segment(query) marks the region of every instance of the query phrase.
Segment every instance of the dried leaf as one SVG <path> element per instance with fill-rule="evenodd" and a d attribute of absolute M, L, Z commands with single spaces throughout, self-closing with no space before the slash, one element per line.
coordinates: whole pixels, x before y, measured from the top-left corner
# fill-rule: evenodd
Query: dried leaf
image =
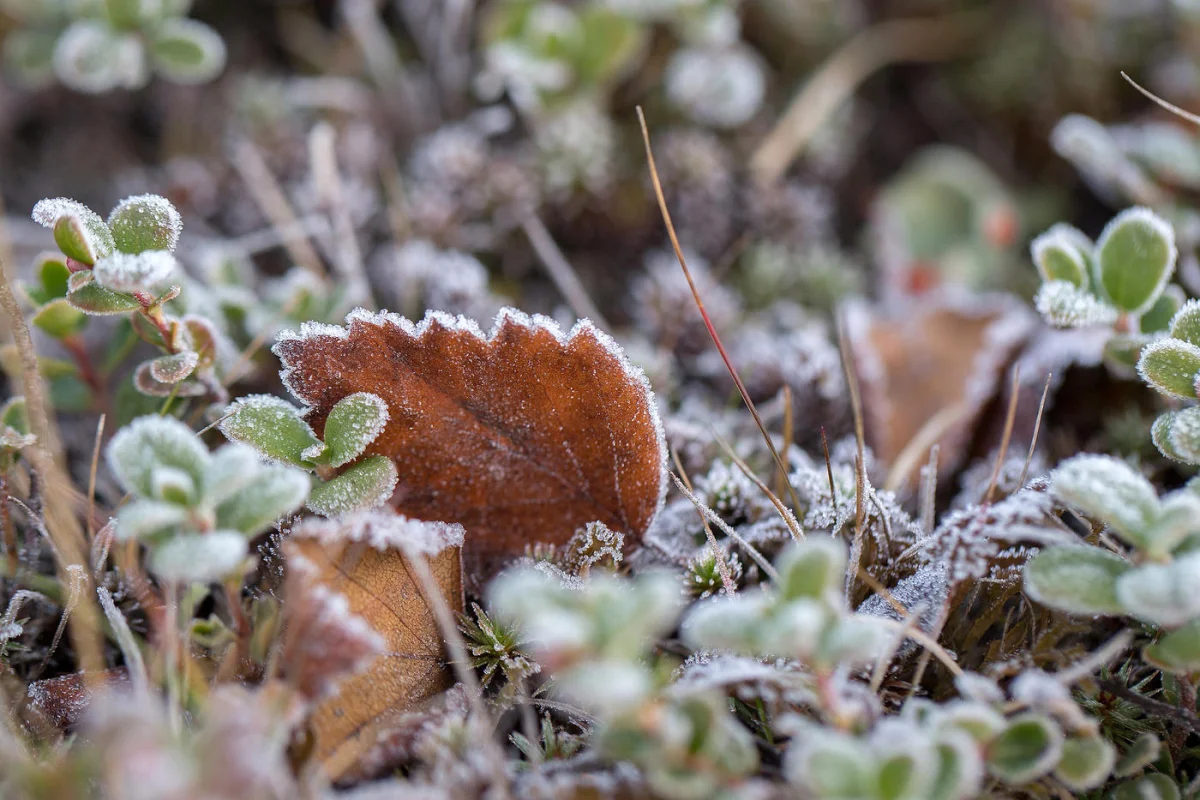
<path fill-rule="evenodd" d="M 92 698 L 93 692 L 84 673 L 78 672 L 30 683 L 27 693 L 28 710 L 35 712 L 59 730 L 66 731 L 73 729 L 80 721 Z M 129 687 L 129 675 L 123 667 L 103 671 L 94 683 L 109 689 L 123 689 Z"/>
<path fill-rule="evenodd" d="M 355 770 L 362 757 L 372 749 L 381 733 L 390 729 L 396 718 L 419 702 L 448 688 L 452 683 L 443 652 L 443 641 L 432 609 L 404 553 L 409 550 L 424 555 L 450 609 L 460 612 L 463 607 L 461 552 L 463 529 L 458 525 L 412 521 L 387 512 L 369 512 L 334 521 L 311 518 L 296 528 L 286 550 L 290 560 L 304 559 L 307 579 L 345 598 L 344 610 L 366 621 L 383 638 L 382 655 L 370 662 L 365 671 L 342 680 L 332 697 L 319 703 L 309 720 L 315 739 L 314 755 L 333 781 Z M 286 660 L 287 677 L 311 693 L 326 690 L 325 681 L 332 676 L 300 674 L 324 664 L 335 671 L 346 672 L 343 660 L 326 658 L 306 660 L 298 657 Z M 308 642 L 303 647 L 308 654 L 320 652 L 320 643 Z M 297 657 L 300 652 L 294 642 L 291 651 Z"/>
<path fill-rule="evenodd" d="M 400 477 L 392 503 L 411 518 L 461 522 L 470 537 L 465 553 L 469 577 L 481 581 L 532 543 L 565 544 L 578 528 L 597 520 L 624 534 L 627 548 L 639 541 L 660 504 L 664 489 L 665 446 L 650 388 L 641 372 L 631 367 L 613 340 L 584 320 L 565 336 L 551 320 L 503 309 L 489 337 L 468 319 L 432 312 L 417 326 L 400 316 L 356 311 L 347 316 L 348 328 L 309 324 L 296 333 L 284 333 L 274 349 L 284 362 L 284 379 L 295 395 L 314 409 L 308 420 L 320 435 L 335 403 L 359 391 L 382 397 L 390 412 L 386 427 L 364 452 L 394 458 Z"/>
<path fill-rule="evenodd" d="M 891 312 L 852 303 L 845 312 L 851 353 L 861 382 L 867 441 L 878 457 L 890 464 L 936 414 L 958 408 L 959 416 L 940 436 L 940 471 L 944 476 L 960 466 L 981 411 L 997 391 L 1005 368 L 1033 328 L 1032 315 L 1016 301 L 1000 294 L 970 297 L 942 293 Z"/>

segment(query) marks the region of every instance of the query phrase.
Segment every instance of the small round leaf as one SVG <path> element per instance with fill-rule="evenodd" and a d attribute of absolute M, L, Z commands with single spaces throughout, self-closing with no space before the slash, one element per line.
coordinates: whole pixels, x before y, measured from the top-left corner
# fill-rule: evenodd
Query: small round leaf
<path fill-rule="evenodd" d="M 1130 565 L 1115 554 L 1092 547 L 1057 547 L 1041 551 L 1024 568 L 1024 589 L 1030 597 L 1046 606 L 1070 613 L 1090 615 L 1119 615 L 1125 612 L 1116 592 L 1117 579 L 1130 569 Z"/>

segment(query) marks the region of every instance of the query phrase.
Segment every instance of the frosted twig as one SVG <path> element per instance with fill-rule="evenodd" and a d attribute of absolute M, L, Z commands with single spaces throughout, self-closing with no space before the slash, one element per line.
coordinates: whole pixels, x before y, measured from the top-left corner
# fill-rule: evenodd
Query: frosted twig
<path fill-rule="evenodd" d="M 699 510 L 715 524 L 732 540 L 744 549 L 747 553 L 773 581 L 778 581 L 778 573 L 760 552 L 742 537 L 713 511 L 698 499 L 682 482 L 677 476 L 671 472 L 671 476 L 680 490 L 695 506 Z"/>
<path fill-rule="evenodd" d="M 805 536 L 802 527 L 796 517 L 763 482 L 759 479 L 745 462 L 739 457 L 730 444 L 723 439 L 713 427 L 712 434 L 734 463 L 764 494 L 774 506 L 788 527 L 793 540 L 802 540 Z"/>
<path fill-rule="evenodd" d="M 142 654 L 135 638 L 124 616 L 116 606 L 111 594 L 106 587 L 98 586 L 97 591 L 101 606 L 111 626 L 118 645 L 122 652 L 134 691 L 139 694 L 147 691 L 149 684 Z"/>
<path fill-rule="evenodd" d="M 700 516 L 709 546 L 711 550 L 724 588 L 727 594 L 732 595 L 737 591 L 734 583 L 723 553 L 717 543 L 713 532 L 706 516 L 700 511 Z M 671 454 L 677 470 L 688 489 L 692 491 L 692 484 L 679 458 L 677 450 L 671 447 Z"/>

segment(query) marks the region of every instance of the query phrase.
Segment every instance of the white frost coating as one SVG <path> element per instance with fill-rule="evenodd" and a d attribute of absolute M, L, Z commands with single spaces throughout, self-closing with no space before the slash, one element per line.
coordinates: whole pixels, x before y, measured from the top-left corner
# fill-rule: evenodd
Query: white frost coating
<path fill-rule="evenodd" d="M 315 539 L 326 545 L 342 542 L 359 542 L 368 544 L 378 550 L 398 549 L 432 557 L 449 547 L 462 547 L 466 531 L 460 524 L 417 520 L 386 511 L 370 510 L 358 512 L 336 520 L 307 518 L 293 530 L 293 537 Z"/>
<path fill-rule="evenodd" d="M 193 432 L 183 423 L 173 418 L 149 415 L 138 418 L 120 430 L 107 445 L 107 458 L 110 468 L 124 489 L 143 496 L 151 495 L 150 475 L 157 467 L 167 465 L 180 468 L 197 477 L 205 473 L 210 463 L 210 454 Z"/>
<path fill-rule="evenodd" d="M 218 530 L 200 534 L 179 534 L 154 549 L 150 557 L 149 565 L 152 572 L 163 580 L 181 583 L 196 582 L 216 582 L 227 577 L 242 564 L 246 557 L 246 537 L 236 531 Z"/>
<path fill-rule="evenodd" d="M 142 194 L 128 197 L 119 202 L 109 215 L 108 223 L 111 227 L 131 206 L 137 206 L 137 215 L 148 215 L 148 219 L 139 220 L 139 227 L 150 227 L 167 232 L 168 240 L 165 251 L 174 252 L 183 228 L 181 216 L 173 204 L 167 199 L 161 196 L 152 194 Z"/>
<path fill-rule="evenodd" d="M 665 434 L 653 391 L 644 371 L 631 363 L 616 340 L 593 324 L 589 319 L 579 319 L 566 335 L 555 320 L 540 314 L 529 315 L 515 308 L 504 307 L 497 313 L 491 332 L 485 335 L 476 321 L 461 315 L 454 316 L 438 311 L 428 311 L 423 319 L 415 324 L 406 318 L 388 311 L 372 312 L 360 307 L 348 313 L 345 327 L 305 321 L 298 330 L 286 330 L 277 335 L 277 342 L 272 351 L 281 361 L 280 379 L 290 393 L 309 407 L 311 401 L 297 390 L 291 378 L 295 368 L 288 357 L 278 346 L 280 342 L 325 337 L 348 339 L 351 326 L 356 323 L 379 326 L 394 325 L 408 335 L 418 339 L 435 324 L 448 330 L 467 333 L 490 345 L 505 327 L 511 323 L 535 332 L 541 330 L 550 333 L 561 346 L 568 347 L 577 336 L 589 336 L 599 343 L 617 362 L 628 379 L 643 389 L 659 453 L 660 471 L 658 497 L 653 517 L 657 516 L 664 504 L 667 491 L 667 450 Z"/>
<path fill-rule="evenodd" d="M 46 228 L 52 229 L 56 223 L 61 217 L 74 215 L 86 221 L 93 217 L 97 221 L 101 221 L 98 215 L 85 205 L 69 198 L 61 197 L 44 199 L 35 204 L 31 216 L 34 221 Z"/>
<path fill-rule="evenodd" d="M 1187 364 L 1200 361 L 1200 347 L 1178 339 L 1167 337 L 1153 341 L 1143 347 L 1136 368 L 1139 377 L 1158 392 L 1167 396 L 1183 399 L 1194 399 L 1196 394 L 1179 393 L 1161 381 L 1166 375 L 1160 372 L 1158 376 L 1151 376 L 1146 365 L 1151 362 L 1158 353 L 1164 351 L 1173 351 L 1181 367 L 1187 370 Z M 1175 373 L 1174 377 L 1180 377 L 1182 371 Z M 1192 376 L 1193 383 L 1200 373 Z"/>
<path fill-rule="evenodd" d="M 173 255 L 166 251 L 154 250 L 135 254 L 130 254 L 116 251 L 105 257 L 98 260 L 93 270 L 93 274 L 97 283 L 108 288 L 124 292 L 149 289 L 167 279 L 176 268 L 177 263 Z"/>
<path fill-rule="evenodd" d="M 1035 298 L 1035 308 L 1052 325 L 1062 328 L 1075 328 L 1100 325 L 1110 325 L 1117 320 L 1119 313 L 1117 309 L 1084 290 L 1067 281 L 1053 280 L 1045 283 L 1041 286 Z"/>
<path fill-rule="evenodd" d="M 1094 454 L 1083 454 L 1071 458 L 1061 464 L 1051 475 L 1051 490 L 1068 506 L 1090 516 L 1100 518 L 1118 532 L 1145 531 L 1158 515 L 1159 501 L 1153 485 L 1144 476 L 1122 460 L 1111 456 Z"/>
<path fill-rule="evenodd" d="M 1174 230 L 1170 223 L 1148 208 L 1139 206 L 1124 210 L 1111 219 L 1105 227 L 1097 241 L 1095 251 L 1095 268 L 1099 273 L 1097 282 L 1103 286 L 1102 261 L 1104 251 L 1109 239 L 1117 232 L 1120 227 L 1130 222 L 1140 222 L 1150 227 L 1158 235 L 1166 239 L 1169 247 L 1167 262 L 1159 277 L 1154 290 L 1150 293 L 1146 302 L 1140 308 L 1130 309 L 1130 313 L 1142 313 L 1149 309 L 1157 299 L 1174 273 L 1178 255 Z"/>
<path fill-rule="evenodd" d="M 1053 249 L 1058 249 L 1073 263 L 1078 270 L 1083 283 L 1082 288 L 1086 289 L 1089 277 L 1087 266 L 1083 253 L 1078 248 L 1075 240 L 1056 226 L 1036 237 L 1031 244 L 1030 251 L 1031 257 L 1043 280 L 1056 280 L 1049 274 L 1046 264 L 1047 254 Z"/>

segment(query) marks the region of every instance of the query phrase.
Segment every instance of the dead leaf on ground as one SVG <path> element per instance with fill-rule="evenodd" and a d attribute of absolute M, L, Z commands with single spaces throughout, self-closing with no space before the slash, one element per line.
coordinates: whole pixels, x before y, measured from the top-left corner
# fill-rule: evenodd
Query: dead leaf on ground
<path fill-rule="evenodd" d="M 338 521 L 312 518 L 297 526 L 285 549 L 290 565 L 303 558 L 306 579 L 345 597 L 349 613 L 362 618 L 383 638 L 382 651 L 364 670 L 339 682 L 333 694 L 320 702 L 309 719 L 315 742 L 314 754 L 332 780 L 351 778 L 362 757 L 371 751 L 380 735 L 390 729 L 395 719 L 422 701 L 450 687 L 453 683 L 443 650 L 443 641 L 433 610 L 404 552 L 420 553 L 425 558 L 448 605 L 456 612 L 463 609 L 461 554 L 463 531 L 459 525 L 409 520 L 387 512 L 369 512 Z M 313 656 L 309 668 L 323 663 L 338 672 L 345 664 L 319 643 L 298 641 L 284 662 L 285 680 L 311 688 L 320 687 L 321 679 L 302 675 L 302 654 Z"/>
<path fill-rule="evenodd" d="M 940 444 L 939 476 L 947 476 L 961 465 L 982 411 L 999 389 L 1009 364 L 1035 325 L 1032 313 L 1013 297 L 999 294 L 970 296 L 951 292 L 941 292 L 887 309 L 853 301 L 843 310 L 848 342 L 861 388 L 867 443 L 884 463 L 891 465 L 928 422 L 940 412 L 953 412 L 953 419 L 933 442 Z M 924 455 L 914 463 L 914 470 L 925 463 Z"/>
<path fill-rule="evenodd" d="M 109 691 L 128 689 L 130 684 L 127 670 L 123 667 L 105 670 L 89 684 L 88 677 L 83 671 L 33 682 L 28 686 L 26 713 L 34 713 L 60 731 L 73 730 L 87 710 L 95 688 L 102 687 Z"/>
<path fill-rule="evenodd" d="M 642 372 L 630 366 L 616 342 L 584 320 L 566 335 L 552 320 L 503 309 L 489 337 L 472 321 L 432 312 L 419 325 L 393 314 L 352 311 L 345 327 L 308 324 L 297 333 L 284 333 L 273 350 L 282 358 L 284 379 L 291 391 L 313 409 L 309 420 L 320 434 L 332 405 L 353 392 L 369 392 L 384 398 L 391 415 L 386 427 L 366 452 L 392 457 L 400 475 L 392 505 L 409 517 L 462 523 L 468 536 L 464 554 L 469 577 L 481 583 L 533 543 L 564 544 L 581 526 L 596 520 L 624 533 L 627 549 L 638 543 L 660 504 L 665 488 L 665 446 L 652 394 Z"/>

